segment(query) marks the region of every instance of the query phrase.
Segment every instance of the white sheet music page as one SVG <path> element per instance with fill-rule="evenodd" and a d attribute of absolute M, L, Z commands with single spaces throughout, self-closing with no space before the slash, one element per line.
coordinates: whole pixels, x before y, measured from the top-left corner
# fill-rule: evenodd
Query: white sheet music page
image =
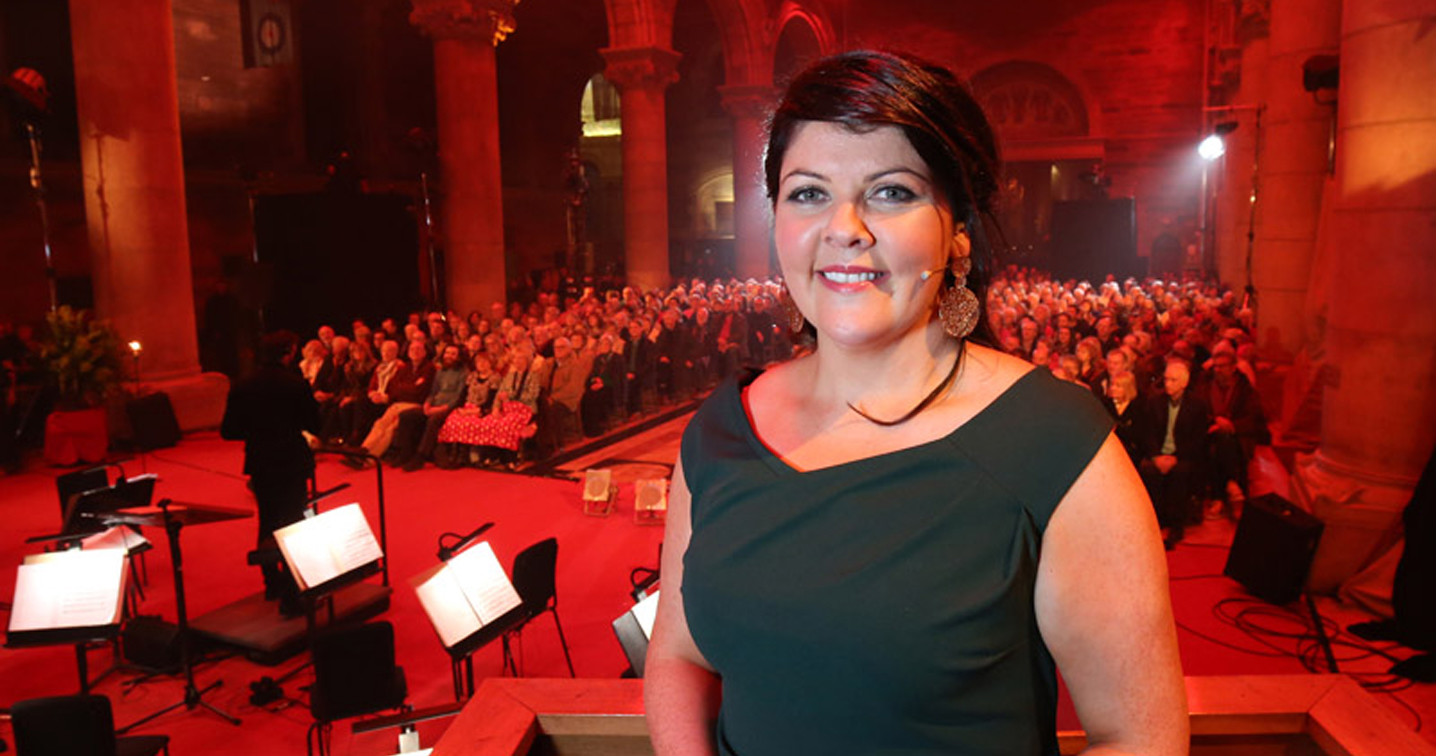
<path fill-rule="evenodd" d="M 20 565 L 17 571 L 15 592 L 8 628 L 10 632 L 110 625 L 119 622 L 123 592 L 125 551 L 121 549 L 60 551 L 48 559 Z"/>
<path fill-rule="evenodd" d="M 469 603 L 483 624 L 489 624 L 521 604 L 522 602 L 488 542 L 481 542 L 453 557 L 448 564 Z"/>
<path fill-rule="evenodd" d="M 319 585 L 381 558 L 383 554 L 358 503 L 351 503 L 276 530 L 274 534 L 278 545 L 300 587 L 306 589 Z"/>
<path fill-rule="evenodd" d="M 113 526 L 103 532 L 83 538 L 81 542 L 82 549 L 88 550 L 121 548 L 128 552 L 149 543 L 148 539 L 126 526 Z"/>
<path fill-rule="evenodd" d="M 482 623 L 471 607 L 453 573 L 444 563 L 416 577 L 413 581 L 417 597 L 445 647 L 450 648 L 482 628 Z"/>
<path fill-rule="evenodd" d="M 332 531 L 335 537 L 332 550 L 341 574 L 381 559 L 383 554 L 359 504 L 351 503 L 321 514 L 314 518 L 313 522 L 323 522 L 326 529 Z"/>

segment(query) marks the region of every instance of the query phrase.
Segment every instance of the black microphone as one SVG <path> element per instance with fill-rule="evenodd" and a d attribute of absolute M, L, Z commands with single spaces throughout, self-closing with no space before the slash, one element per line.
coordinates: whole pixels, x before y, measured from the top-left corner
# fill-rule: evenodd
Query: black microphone
<path fill-rule="evenodd" d="M 442 561 L 447 561 L 454 556 L 455 553 L 494 526 L 495 522 L 488 522 L 481 525 L 467 535 L 460 537 L 458 541 L 452 545 L 441 545 L 437 552 L 437 558 Z"/>

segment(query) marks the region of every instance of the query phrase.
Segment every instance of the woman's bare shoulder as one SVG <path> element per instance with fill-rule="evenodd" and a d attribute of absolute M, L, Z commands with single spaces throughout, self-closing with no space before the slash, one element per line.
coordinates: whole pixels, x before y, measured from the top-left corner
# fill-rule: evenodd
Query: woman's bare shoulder
<path fill-rule="evenodd" d="M 1036 367 L 1031 363 L 992 348 L 968 342 L 966 346 L 965 371 L 962 375 L 962 388 L 968 393 L 981 397 L 985 402 L 998 396 Z"/>
<path fill-rule="evenodd" d="M 769 366 L 741 391 L 746 392 L 746 404 L 751 407 L 753 412 L 757 407 L 773 411 L 795 404 L 797 398 L 806 395 L 807 391 L 804 387 L 812 373 L 809 361 L 814 358 L 809 354 Z"/>

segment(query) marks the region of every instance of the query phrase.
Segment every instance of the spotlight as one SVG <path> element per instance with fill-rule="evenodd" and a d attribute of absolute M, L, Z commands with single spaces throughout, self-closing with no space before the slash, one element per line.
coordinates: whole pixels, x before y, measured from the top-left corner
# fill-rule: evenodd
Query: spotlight
<path fill-rule="evenodd" d="M 1198 152 L 1201 158 L 1207 161 L 1214 161 L 1225 154 L 1225 146 L 1224 141 L 1219 135 L 1213 134 L 1202 140 L 1198 146 Z"/>

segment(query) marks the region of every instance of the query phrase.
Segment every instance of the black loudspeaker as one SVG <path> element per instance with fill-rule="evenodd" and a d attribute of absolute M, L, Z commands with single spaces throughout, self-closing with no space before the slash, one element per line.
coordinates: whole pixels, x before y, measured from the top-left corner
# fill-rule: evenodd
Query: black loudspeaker
<path fill-rule="evenodd" d="M 1251 594 L 1274 604 L 1289 604 L 1300 596 L 1323 530 L 1323 522 L 1275 494 L 1268 494 L 1246 502 L 1223 573 L 1236 580 Z"/>
<path fill-rule="evenodd" d="M 126 622 L 122 634 L 123 657 L 131 663 L 149 669 L 160 671 L 174 670 L 180 668 L 180 648 L 178 627 L 155 616 L 138 616 Z"/>
<path fill-rule="evenodd" d="M 1131 198 L 1057 201 L 1052 208 L 1049 265 L 1051 272 L 1061 279 L 1074 278 L 1098 283 L 1111 273 L 1119 279 L 1144 272 L 1137 255 L 1135 203 Z"/>
<path fill-rule="evenodd" d="M 161 392 L 154 392 L 129 401 L 126 406 L 136 446 L 142 450 L 149 450 L 173 446 L 180 440 L 181 432 L 168 394 Z"/>

